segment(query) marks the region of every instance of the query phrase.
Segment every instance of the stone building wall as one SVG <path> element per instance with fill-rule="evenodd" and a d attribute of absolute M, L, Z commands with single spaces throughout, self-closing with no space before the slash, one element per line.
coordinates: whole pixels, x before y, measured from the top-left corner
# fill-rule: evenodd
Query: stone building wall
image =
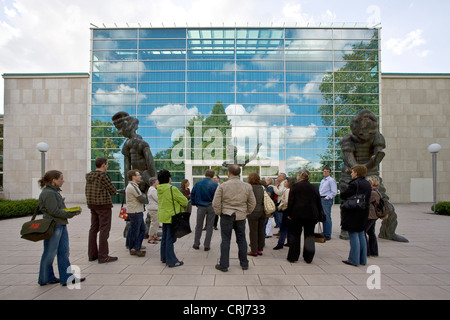
<path fill-rule="evenodd" d="M 62 188 L 66 202 L 85 202 L 84 190 L 85 176 L 88 169 L 88 111 L 89 73 L 81 74 L 7 74 L 3 75 L 5 83 L 4 132 L 4 184 L 3 197 L 7 199 L 25 199 L 36 195 L 36 181 L 41 175 L 41 155 L 35 146 L 40 142 L 45 142 L 51 147 L 46 154 L 46 170 L 55 169 L 63 172 L 65 182 Z M 38 195 L 41 189 L 37 188 Z"/>
<path fill-rule="evenodd" d="M 450 201 L 450 74 L 444 74 L 409 74 L 382 74 L 382 97 L 381 130 L 386 139 L 386 156 L 382 163 L 382 178 L 387 189 L 387 193 L 393 203 L 425 202 L 432 202 L 432 157 L 427 149 L 430 144 L 437 143 L 441 145 L 442 149 L 437 156 L 437 201 Z"/>

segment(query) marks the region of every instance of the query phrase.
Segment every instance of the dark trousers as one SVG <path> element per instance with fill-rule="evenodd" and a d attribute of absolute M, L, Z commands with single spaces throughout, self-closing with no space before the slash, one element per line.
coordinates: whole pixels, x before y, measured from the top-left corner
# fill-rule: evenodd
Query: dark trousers
<path fill-rule="evenodd" d="M 112 208 L 100 208 L 92 209 L 91 207 L 91 226 L 89 231 L 88 246 L 88 257 L 92 260 L 97 258 L 100 259 L 107 259 L 109 252 L 108 239 L 110 234 L 111 224 Z M 99 233 L 99 241 L 97 247 L 97 236 Z"/>
<path fill-rule="evenodd" d="M 297 219 L 291 221 L 289 229 L 289 239 L 288 241 L 290 245 L 287 259 L 292 262 L 298 261 L 300 255 L 301 241 L 301 236 L 303 230 L 304 234 L 303 257 L 305 262 L 310 263 L 312 262 L 315 252 L 315 241 L 314 232 L 316 221 L 307 219 Z"/>
<path fill-rule="evenodd" d="M 377 239 L 375 231 L 376 219 L 369 219 L 366 227 L 367 247 L 367 256 L 378 256 L 378 246 Z"/>
<path fill-rule="evenodd" d="M 289 239 L 288 235 L 290 223 L 290 221 L 287 217 L 288 215 L 287 211 L 280 211 L 279 213 L 283 214 L 282 215 L 281 225 L 279 231 L 279 239 L 277 245 L 278 246 L 284 246 L 284 244 L 287 237 L 287 245 L 289 245 Z"/>
<path fill-rule="evenodd" d="M 266 220 L 265 213 L 261 212 L 259 215 L 253 216 L 255 214 L 248 215 L 249 232 L 250 244 L 251 248 L 251 252 L 256 253 L 254 252 L 262 251 L 264 247 L 265 233 L 265 224 Z"/>
<path fill-rule="evenodd" d="M 222 268 L 229 268 L 229 259 L 230 245 L 233 229 L 235 232 L 236 238 L 236 242 L 238 246 L 238 255 L 240 262 L 240 267 L 248 267 L 247 250 L 247 244 L 245 232 L 245 228 L 246 220 L 236 220 L 236 216 L 233 212 L 233 215 L 222 214 L 220 219 L 221 235 L 222 240 L 220 248 L 221 252 L 219 263 Z"/>

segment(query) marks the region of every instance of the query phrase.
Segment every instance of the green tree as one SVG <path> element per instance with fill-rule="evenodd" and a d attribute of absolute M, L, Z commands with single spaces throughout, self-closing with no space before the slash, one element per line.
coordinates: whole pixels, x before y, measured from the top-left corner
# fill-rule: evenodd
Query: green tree
<path fill-rule="evenodd" d="M 321 155 L 322 164 L 336 170 L 341 169 L 333 167 L 336 160 L 339 168 L 342 155 L 339 145 L 340 139 L 350 132 L 350 124 L 353 117 L 362 109 L 368 109 L 377 114 L 379 113 L 379 89 L 378 32 L 375 32 L 373 37 L 369 42 L 363 41 L 352 46 L 352 52 L 343 55 L 343 60 L 345 64 L 335 72 L 329 72 L 322 78 L 322 83 L 319 87 L 326 103 L 319 108 L 319 112 L 322 116 L 323 125 L 333 128 L 329 139 L 327 151 Z M 334 95 L 330 94 L 334 91 Z"/>

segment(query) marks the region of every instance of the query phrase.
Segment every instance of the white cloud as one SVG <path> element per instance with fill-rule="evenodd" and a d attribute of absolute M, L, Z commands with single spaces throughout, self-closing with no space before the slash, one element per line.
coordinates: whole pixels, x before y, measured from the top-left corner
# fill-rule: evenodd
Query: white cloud
<path fill-rule="evenodd" d="M 199 112 L 197 107 L 187 108 L 183 105 L 177 104 L 169 104 L 162 107 L 155 108 L 153 112 L 148 117 L 148 119 L 153 121 L 160 131 L 165 132 L 171 132 L 173 129 L 173 127 L 183 127 L 186 125 L 185 120 L 188 121 L 200 113 Z M 187 119 L 183 116 L 187 115 Z M 173 116 L 178 115 L 180 116 Z"/>
<path fill-rule="evenodd" d="M 137 90 L 121 83 L 116 90 L 109 92 L 99 88 L 95 93 L 94 98 L 96 104 L 118 105 L 125 104 L 135 104 L 136 100 L 140 102 L 146 98 L 146 95 L 142 94 L 137 94 L 137 98 L 136 96 Z"/>
<path fill-rule="evenodd" d="M 386 41 L 386 48 L 393 52 L 397 55 L 401 55 L 407 51 L 408 51 L 421 46 L 427 42 L 423 37 L 423 29 L 418 29 L 408 33 L 404 38 L 392 38 Z"/>
<path fill-rule="evenodd" d="M 304 167 L 308 165 L 312 167 L 314 169 L 320 170 L 322 168 L 322 164 L 320 163 L 314 163 L 309 161 L 302 157 L 298 156 L 293 156 L 289 158 L 288 157 L 287 165 L 286 169 L 289 171 L 292 170 L 296 170 L 300 168 Z"/>

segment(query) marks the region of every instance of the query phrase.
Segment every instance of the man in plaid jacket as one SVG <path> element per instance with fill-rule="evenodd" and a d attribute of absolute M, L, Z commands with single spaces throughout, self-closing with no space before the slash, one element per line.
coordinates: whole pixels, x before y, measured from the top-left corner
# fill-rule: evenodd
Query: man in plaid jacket
<path fill-rule="evenodd" d="M 119 258 L 109 256 L 108 238 L 111 227 L 112 207 L 113 207 L 111 197 L 118 192 L 112 183 L 107 173 L 108 163 L 107 159 L 100 157 L 95 160 L 96 170 L 86 174 L 86 182 L 85 193 L 88 207 L 91 211 L 91 226 L 89 231 L 88 248 L 88 253 L 89 261 L 94 261 L 98 259 L 98 263 L 104 263 L 116 261 Z M 99 238 L 99 244 L 97 247 L 97 234 L 100 233 Z"/>

